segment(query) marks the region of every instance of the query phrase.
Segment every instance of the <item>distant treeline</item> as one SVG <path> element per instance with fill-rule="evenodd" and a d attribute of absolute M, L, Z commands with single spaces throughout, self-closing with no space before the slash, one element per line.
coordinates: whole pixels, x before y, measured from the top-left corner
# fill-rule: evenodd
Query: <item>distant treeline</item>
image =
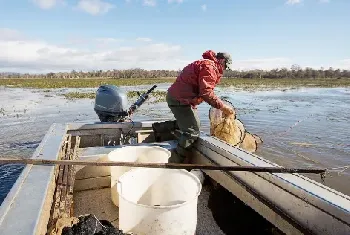
<path fill-rule="evenodd" d="M 105 78 L 114 79 L 137 78 L 173 78 L 178 76 L 181 71 L 169 70 L 154 70 L 132 69 L 126 70 L 110 70 L 104 71 L 100 70 L 87 72 L 77 71 L 52 73 L 40 74 L 16 73 L 0 73 L 0 78 L 41 78 L 56 79 L 91 78 Z M 303 69 L 299 65 L 294 65 L 289 69 L 285 68 L 268 70 L 259 70 L 239 71 L 237 70 L 224 72 L 224 77 L 229 78 L 237 78 L 258 79 L 271 78 L 269 79 L 280 78 L 287 78 L 291 79 L 295 78 L 299 79 L 308 78 L 350 78 L 350 70 L 346 70 L 334 69 L 331 67 L 327 69 L 320 68 L 320 69 L 307 68 Z"/>

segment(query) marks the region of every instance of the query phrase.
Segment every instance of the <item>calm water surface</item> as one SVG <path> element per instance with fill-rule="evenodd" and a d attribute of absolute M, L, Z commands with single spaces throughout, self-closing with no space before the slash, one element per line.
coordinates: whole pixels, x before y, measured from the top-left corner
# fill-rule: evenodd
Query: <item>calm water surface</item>
<path fill-rule="evenodd" d="M 257 154 L 284 166 L 293 167 L 308 167 L 312 166 L 334 168 L 350 165 L 350 124 L 350 89 L 344 88 L 321 89 L 317 88 L 277 90 L 244 91 L 232 88 L 220 88 L 217 92 L 221 95 L 227 96 L 237 109 L 238 118 L 242 121 L 249 132 L 257 134 L 265 141 L 258 150 Z M 97 89 L 51 89 L 48 93 L 43 90 L 11 88 L 0 87 L 0 152 L 2 156 L 13 156 L 30 157 L 53 122 L 94 122 L 99 120 L 93 110 L 94 100 L 85 99 L 69 101 L 60 95 L 66 92 L 79 90 L 85 92 L 93 91 Z M 173 118 L 165 103 L 144 104 L 135 115 L 134 120 L 149 120 Z M 0 204 L 3 200 L 22 170 L 22 167 L 17 165 L 5 166 L 0 166 Z M 326 178 L 325 184 L 350 196 L 350 170 L 346 170 L 339 175 L 335 173 Z M 198 109 L 201 118 L 202 130 L 208 133 L 209 129 L 208 111 L 210 107 L 203 103 Z M 158 85 L 158 90 L 166 90 L 169 84 Z M 143 90 L 152 86 L 140 86 L 135 89 Z M 309 176 L 318 181 L 320 177 Z M 135 88 L 125 87 L 127 91 Z"/>

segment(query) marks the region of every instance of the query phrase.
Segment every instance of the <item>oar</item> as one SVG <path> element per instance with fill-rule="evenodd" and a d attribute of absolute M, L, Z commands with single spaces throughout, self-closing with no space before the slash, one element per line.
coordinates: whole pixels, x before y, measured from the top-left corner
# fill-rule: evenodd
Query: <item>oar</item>
<path fill-rule="evenodd" d="M 308 168 L 293 168 L 271 167 L 245 166 L 229 166 L 211 165 L 189 164 L 165 163 L 148 163 L 126 162 L 104 161 L 98 161 L 68 160 L 57 160 L 35 159 L 18 159 L 0 158 L 0 164 L 21 164 L 44 165 L 74 165 L 97 166 L 119 166 L 138 167 L 155 168 L 178 169 L 185 169 L 189 170 L 193 169 L 210 170 L 233 171 L 263 172 L 278 173 L 314 173 L 318 174 L 326 172 L 326 169 Z"/>

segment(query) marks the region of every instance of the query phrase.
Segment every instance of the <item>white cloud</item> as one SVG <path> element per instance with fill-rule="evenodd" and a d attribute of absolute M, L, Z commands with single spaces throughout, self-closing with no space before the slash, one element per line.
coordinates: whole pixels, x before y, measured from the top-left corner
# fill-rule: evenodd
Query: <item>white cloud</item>
<path fill-rule="evenodd" d="M 48 9 L 52 8 L 58 4 L 58 3 L 63 1 L 60 0 L 32 0 L 36 5 L 43 9 Z"/>
<path fill-rule="evenodd" d="M 342 64 L 343 62 L 343 64 L 348 66 L 349 68 L 350 66 L 350 59 L 345 59 L 340 61 Z"/>
<path fill-rule="evenodd" d="M 291 5 L 300 4 L 302 0 L 287 0 L 286 4 Z"/>
<path fill-rule="evenodd" d="M 70 35 L 66 38 L 65 42 L 59 44 L 59 45 L 64 46 L 73 46 L 77 47 L 77 46 L 81 47 L 94 45 L 99 47 L 116 45 L 117 44 L 124 42 L 125 40 L 121 38 L 104 37 L 98 38 L 89 38 L 83 37 L 76 35 Z"/>
<path fill-rule="evenodd" d="M 92 15 L 95 15 L 107 13 L 107 12 L 115 7 L 113 4 L 106 2 L 105 2 L 102 0 L 80 0 L 77 5 L 78 9 L 82 10 Z"/>
<path fill-rule="evenodd" d="M 126 40 L 123 46 L 115 44 L 101 48 L 95 45 L 102 41 L 110 43 L 118 42 L 118 39 L 109 38 L 90 40 L 90 47 L 82 48 L 73 45 L 67 46 L 61 46 L 53 44 L 40 40 L 28 40 L 23 37 L 19 37 L 19 33 L 13 30 L 5 29 L 0 29 L 0 71 L 27 72 L 52 72 L 78 70 L 88 71 L 86 70 L 100 69 L 104 70 L 111 69 L 125 69 L 137 67 L 147 69 L 179 69 L 186 65 L 189 61 L 182 59 L 180 46 L 163 43 L 140 44 L 129 46 Z"/>
<path fill-rule="evenodd" d="M 156 4 L 156 0 L 143 0 L 143 4 L 147 6 L 155 6 Z"/>
<path fill-rule="evenodd" d="M 168 0 L 168 3 L 174 3 L 172 2 L 177 3 L 183 3 L 183 0 Z"/>
<path fill-rule="evenodd" d="M 103 44 L 107 44 L 118 43 L 125 41 L 123 39 L 111 38 L 97 38 L 95 39 L 98 43 L 99 42 Z"/>
<path fill-rule="evenodd" d="M 7 28 L 0 28 L 0 41 L 8 41 L 15 40 L 23 38 L 23 35 L 16 30 L 11 29 Z"/>
<path fill-rule="evenodd" d="M 234 60 L 232 66 L 235 69 L 243 70 L 252 69 L 268 69 L 281 68 L 285 67 L 290 68 L 293 63 L 289 58 L 263 58 L 259 59 L 255 59 L 239 60 Z"/>
<path fill-rule="evenodd" d="M 142 37 L 140 37 L 136 39 L 136 41 L 143 42 L 151 42 L 152 40 L 153 39 Z"/>
<path fill-rule="evenodd" d="M 325 68 L 333 67 L 335 69 L 348 69 L 349 71 L 350 67 L 350 57 L 349 59 L 345 59 L 341 60 L 340 61 L 333 64 L 334 65 L 326 66 L 322 66 Z"/>
<path fill-rule="evenodd" d="M 202 11 L 206 11 L 207 9 L 207 5 L 205 4 L 204 3 L 201 7 Z"/>
<path fill-rule="evenodd" d="M 0 72 L 55 72 L 77 70 L 98 70 L 139 68 L 148 69 L 172 69 L 176 70 L 181 69 L 193 60 L 201 58 L 202 51 L 198 51 L 198 56 L 189 60 L 188 58 L 183 59 L 181 46 L 154 42 L 146 43 L 135 43 L 135 40 L 126 40 L 115 38 L 106 38 L 84 39 L 78 43 L 64 44 L 59 45 L 40 40 L 30 39 L 16 30 L 0 28 Z M 299 62 L 284 57 L 280 58 L 261 58 L 241 60 L 234 59 L 232 68 L 241 70 L 254 69 L 271 69 L 284 67 L 290 68 L 292 64 Z M 312 68 L 329 67 L 344 69 L 350 69 L 350 58 L 322 65 L 319 64 L 315 65 L 306 64 Z"/>

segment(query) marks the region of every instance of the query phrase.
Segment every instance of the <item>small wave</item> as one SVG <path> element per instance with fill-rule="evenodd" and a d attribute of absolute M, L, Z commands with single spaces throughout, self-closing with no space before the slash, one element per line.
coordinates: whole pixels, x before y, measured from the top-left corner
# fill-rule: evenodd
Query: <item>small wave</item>
<path fill-rule="evenodd" d="M 15 164 L 11 165 L 0 165 L 0 205 L 6 197 L 11 188 L 16 181 L 18 177 L 22 171 L 24 167 L 23 165 Z"/>
<path fill-rule="evenodd" d="M 40 143 L 40 141 L 29 141 L 27 142 L 17 143 L 13 143 L 9 144 L 9 148 L 13 149 L 17 149 L 19 148 L 23 149 L 24 148 L 29 149 L 33 149 L 37 148 Z"/>

